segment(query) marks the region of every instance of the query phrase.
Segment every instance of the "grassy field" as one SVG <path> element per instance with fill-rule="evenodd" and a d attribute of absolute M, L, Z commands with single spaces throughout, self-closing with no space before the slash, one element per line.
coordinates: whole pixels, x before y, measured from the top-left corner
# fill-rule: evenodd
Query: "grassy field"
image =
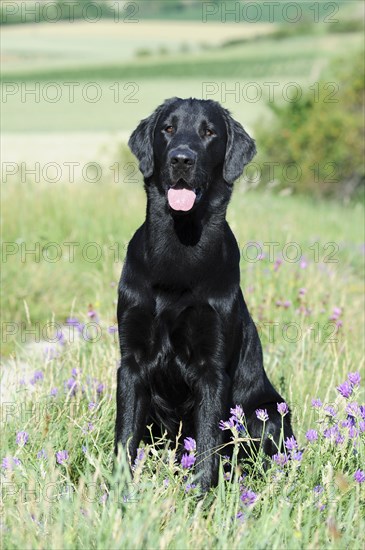
<path fill-rule="evenodd" d="M 265 38 L 230 47 L 201 50 L 197 41 L 191 43 L 191 51 L 184 53 L 170 49 L 163 55 L 150 45 L 150 56 L 126 58 L 115 54 L 124 46 L 111 47 L 113 35 L 109 38 L 109 50 L 99 49 L 99 54 L 85 58 L 85 53 L 77 49 L 79 37 L 70 37 L 69 46 L 77 51 L 72 58 L 63 54 L 60 60 L 56 48 L 63 48 L 64 38 L 56 34 L 52 42 L 54 50 L 47 51 L 43 45 L 49 36 L 31 37 L 25 32 L 23 39 L 18 43 L 16 59 L 4 63 L 2 93 L 9 82 L 14 87 L 14 94 L 7 88 L 6 107 L 3 111 L 1 126 L 2 132 L 41 132 L 80 131 L 131 130 L 140 119 L 166 98 L 176 95 L 183 97 L 195 96 L 217 100 L 233 111 L 239 120 L 250 125 L 269 115 L 268 103 L 270 85 L 275 85 L 275 102 L 284 101 L 282 90 L 290 82 L 296 83 L 305 90 L 316 81 L 332 59 L 344 52 L 348 55 L 362 47 L 362 33 L 356 33 L 290 37 L 281 41 Z M 20 60 L 32 43 L 35 51 L 34 40 L 41 52 L 38 59 L 34 54 L 26 65 Z M 4 50 L 11 52 L 16 37 L 11 35 L 4 39 Z M 65 83 L 75 83 L 73 96 Z M 162 36 L 164 27 L 171 33 L 168 24 L 160 24 Z M 244 87 L 252 82 L 258 91 Z M 229 28 L 231 38 L 238 36 Z M 87 87 L 94 82 L 97 88 Z M 113 52 L 107 59 L 106 51 Z M 37 90 L 35 95 L 26 91 Z M 228 34 L 220 35 L 222 41 Z M 94 45 L 98 50 L 98 39 Z M 238 90 L 237 94 L 229 92 Z"/>
<path fill-rule="evenodd" d="M 349 402 L 363 402 L 365 392 L 355 384 L 351 398 L 345 400 L 336 389 L 351 372 L 363 371 L 363 307 L 362 280 L 364 261 L 361 205 L 344 207 L 334 203 L 246 191 L 237 185 L 228 217 L 241 247 L 242 288 L 263 342 L 266 368 L 275 385 L 280 389 L 293 409 L 295 432 L 304 456 L 281 467 L 276 464 L 265 474 L 258 465 L 243 472 L 233 467 L 231 480 L 221 478 L 220 485 L 202 500 L 194 486 L 193 470 L 183 470 L 162 440 L 141 452 L 134 481 L 111 476 L 113 438 L 115 375 L 119 355 L 115 327 L 116 287 L 128 240 L 144 217 L 145 203 L 141 184 L 123 181 L 118 184 L 106 181 L 96 184 L 11 184 L 3 187 L 3 238 L 8 244 L 3 285 L 3 410 L 2 461 L 3 501 L 1 526 L 4 548 L 174 548 L 307 548 L 360 549 L 365 542 L 361 527 L 364 510 L 364 484 L 358 471 L 364 463 L 363 424 L 360 410 L 353 404 L 353 416 L 348 416 Z M 318 440 L 310 443 L 305 436 L 310 427 L 318 432 Z M 322 408 L 312 407 L 311 398 L 321 398 Z M 73 256 L 67 243 L 75 243 Z"/>

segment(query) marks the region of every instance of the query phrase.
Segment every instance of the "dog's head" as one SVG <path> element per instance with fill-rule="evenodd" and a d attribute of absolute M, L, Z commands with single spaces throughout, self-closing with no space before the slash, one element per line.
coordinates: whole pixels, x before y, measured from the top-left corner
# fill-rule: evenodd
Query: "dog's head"
<path fill-rule="evenodd" d="M 151 184 L 156 185 L 161 195 L 165 196 L 171 212 L 189 212 L 197 208 L 206 194 L 214 193 L 214 188 L 223 185 L 230 190 L 235 180 L 241 175 L 246 164 L 250 162 L 256 152 L 254 141 L 239 123 L 232 118 L 227 110 L 221 107 L 219 103 L 209 100 L 171 98 L 160 105 L 151 116 L 143 120 L 132 134 L 129 141 L 130 148 L 139 161 L 139 166 L 147 186 Z"/>

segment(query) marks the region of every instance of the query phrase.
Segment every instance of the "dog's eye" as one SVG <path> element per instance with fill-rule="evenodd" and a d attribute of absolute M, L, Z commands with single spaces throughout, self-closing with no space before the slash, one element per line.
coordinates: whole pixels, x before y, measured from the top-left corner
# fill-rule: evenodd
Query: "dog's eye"
<path fill-rule="evenodd" d="M 214 131 L 211 129 L 207 128 L 205 131 L 205 135 L 206 137 L 210 137 L 216 135 Z"/>
<path fill-rule="evenodd" d="M 174 130 L 173 126 L 168 126 L 165 128 L 165 132 L 169 134 L 173 134 Z"/>

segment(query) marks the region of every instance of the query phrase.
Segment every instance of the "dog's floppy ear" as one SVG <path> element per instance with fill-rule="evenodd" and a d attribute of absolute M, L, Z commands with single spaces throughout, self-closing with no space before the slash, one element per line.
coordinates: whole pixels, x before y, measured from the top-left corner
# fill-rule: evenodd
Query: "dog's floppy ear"
<path fill-rule="evenodd" d="M 156 109 L 150 116 L 142 120 L 133 132 L 130 137 L 128 144 L 133 154 L 135 155 L 139 162 L 139 168 L 145 178 L 152 176 L 154 169 L 154 163 L 153 144 L 155 128 L 159 117 L 164 108 L 166 107 L 178 99 L 179 98 L 172 98 L 167 100 L 159 106 Z"/>
<path fill-rule="evenodd" d="M 252 159 L 256 153 L 255 141 L 249 136 L 240 123 L 239 123 L 233 119 L 227 110 L 224 111 L 227 133 L 227 141 L 226 152 L 223 169 L 223 175 L 224 179 L 228 184 L 232 185 L 237 178 L 241 175 L 245 167 Z"/>

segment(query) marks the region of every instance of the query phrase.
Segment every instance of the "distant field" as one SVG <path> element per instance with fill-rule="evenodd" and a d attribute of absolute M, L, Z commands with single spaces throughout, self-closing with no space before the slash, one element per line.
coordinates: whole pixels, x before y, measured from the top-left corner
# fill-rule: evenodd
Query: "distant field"
<path fill-rule="evenodd" d="M 171 52 L 178 52 L 182 47 L 197 50 L 203 45 L 210 46 L 218 45 L 231 38 L 250 37 L 266 34 L 273 30 L 273 26 L 268 23 L 260 23 L 256 25 L 227 23 L 223 25 L 218 22 L 209 23 L 209 27 L 201 22 L 187 21 L 175 21 L 165 22 L 155 21 L 132 23 L 115 23 L 106 19 L 96 24 L 79 21 L 72 23 L 22 25 L 2 28 L 2 72 L 7 73 L 27 74 L 37 71 L 49 71 L 109 64 L 119 64 L 132 57 L 140 50 L 147 49 L 156 54 L 161 47 Z"/>
<path fill-rule="evenodd" d="M 291 82 L 307 87 L 317 80 L 331 59 L 345 51 L 347 55 L 361 47 L 362 37 L 360 33 L 343 35 L 301 36 L 279 41 L 267 39 L 227 48 L 166 55 L 156 55 L 128 60 L 122 58 L 117 62 L 113 53 L 108 64 L 95 58 L 84 63 L 78 54 L 68 66 L 50 65 L 49 61 L 30 63 L 27 71 L 14 70 L 10 73 L 5 63 L 3 80 L 16 86 L 14 95 L 8 94 L 3 110 L 1 128 L 3 132 L 66 131 L 130 131 L 139 119 L 166 98 L 176 95 L 184 97 L 195 96 L 216 99 L 232 110 L 241 121 L 250 125 L 268 112 L 267 105 L 270 83 L 276 86 L 275 102 L 282 100 L 281 88 Z M 94 102 L 84 98 L 90 83 L 95 83 L 97 88 L 90 87 L 90 98 L 100 97 Z M 74 100 L 70 102 L 70 92 L 66 82 L 75 82 Z M 246 91 L 245 85 L 252 83 L 261 90 L 256 101 L 255 88 Z M 26 94 L 26 90 L 34 90 L 38 86 L 38 95 Z M 207 82 L 212 92 L 207 96 Z M 232 93 L 238 85 L 238 96 Z M 58 101 L 51 100 L 59 93 Z"/>

